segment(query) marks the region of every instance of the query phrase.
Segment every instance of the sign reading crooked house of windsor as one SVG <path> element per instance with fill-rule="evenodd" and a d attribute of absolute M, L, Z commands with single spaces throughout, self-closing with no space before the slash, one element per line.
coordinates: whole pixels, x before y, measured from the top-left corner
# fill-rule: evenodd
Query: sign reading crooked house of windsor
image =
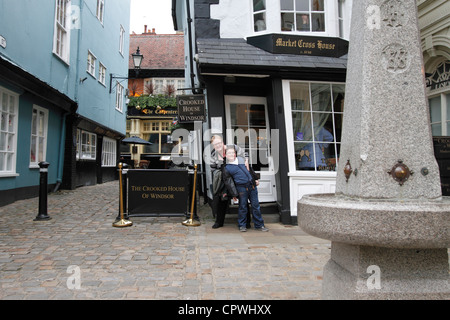
<path fill-rule="evenodd" d="M 206 121 L 205 104 L 205 95 L 182 95 L 177 97 L 178 115 L 178 119 L 180 123 L 185 123 L 198 121 L 202 121 L 202 122 Z"/>

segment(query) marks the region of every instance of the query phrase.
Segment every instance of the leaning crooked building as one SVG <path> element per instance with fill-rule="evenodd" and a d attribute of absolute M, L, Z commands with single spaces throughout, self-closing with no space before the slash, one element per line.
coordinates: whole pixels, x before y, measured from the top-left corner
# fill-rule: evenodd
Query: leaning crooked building
<path fill-rule="evenodd" d="M 287 224 L 297 224 L 297 201 L 307 193 L 334 193 L 339 158 L 345 95 L 345 86 L 352 0 L 263 0 L 243 1 L 221 0 L 173 0 L 172 10 L 175 30 L 185 33 L 186 86 L 194 94 L 202 93 L 206 95 L 207 119 L 202 128 L 213 134 L 221 134 L 227 143 L 237 143 L 244 147 L 255 169 L 261 176 L 259 191 L 260 200 L 266 208 L 279 213 L 281 222 Z M 433 133 L 440 136 L 450 135 L 450 109 L 448 102 L 449 21 L 450 3 L 444 0 L 433 1 L 418 1 L 419 12 L 427 74 L 430 80 L 429 92 Z M 238 142 L 235 134 L 240 128 L 244 132 L 254 132 Z M 209 171 L 206 165 L 206 193 L 211 196 Z M 208 138 L 204 136 L 204 145 L 209 144 Z"/>

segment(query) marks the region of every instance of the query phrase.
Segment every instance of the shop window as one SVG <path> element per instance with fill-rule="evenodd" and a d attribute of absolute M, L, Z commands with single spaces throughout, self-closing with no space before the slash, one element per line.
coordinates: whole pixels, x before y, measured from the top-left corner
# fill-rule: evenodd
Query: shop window
<path fill-rule="evenodd" d="M 264 0 L 253 0 L 253 15 L 254 31 L 257 32 L 266 30 L 266 1 Z"/>
<path fill-rule="evenodd" d="M 144 139 L 152 143 L 152 145 L 147 145 L 143 146 L 143 153 L 150 154 L 170 154 L 174 146 L 170 132 L 170 128 L 172 120 L 159 121 L 155 120 L 156 121 L 145 121 L 143 125 L 143 139 Z"/>
<path fill-rule="evenodd" d="M 105 167 L 114 167 L 116 166 L 117 156 L 117 141 L 106 137 L 103 138 L 102 153 L 102 166 Z"/>
<path fill-rule="evenodd" d="M 18 108 L 18 95 L 12 93 L 0 87 L 0 176 L 11 174 L 15 174 L 16 166 L 17 138 Z"/>
<path fill-rule="evenodd" d="M 281 16 L 281 31 L 314 32 L 325 32 L 325 13 L 324 0 L 280 0 Z"/>
<path fill-rule="evenodd" d="M 37 106 L 33 106 L 32 117 L 31 135 L 30 158 L 30 167 L 38 167 L 39 162 L 47 160 L 46 159 L 47 131 L 48 127 L 48 110 L 42 108 Z"/>
<path fill-rule="evenodd" d="M 96 134 L 81 130 L 77 130 L 77 149 L 76 156 L 77 160 L 96 160 L 96 152 L 97 138 Z"/>
<path fill-rule="evenodd" d="M 329 171 L 336 171 L 336 166 L 339 157 L 343 116 L 343 112 L 345 89 L 344 84 L 314 83 L 309 83 L 291 82 L 290 87 L 294 148 L 296 170 Z"/>

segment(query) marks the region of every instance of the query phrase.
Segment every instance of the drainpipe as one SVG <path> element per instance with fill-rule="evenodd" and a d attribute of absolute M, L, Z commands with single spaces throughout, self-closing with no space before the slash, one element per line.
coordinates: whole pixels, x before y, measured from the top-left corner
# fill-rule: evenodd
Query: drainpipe
<path fill-rule="evenodd" d="M 187 13 L 188 31 L 189 51 L 190 69 L 191 89 L 192 93 L 195 94 L 197 93 L 197 89 L 195 89 L 195 77 L 193 60 L 194 58 L 193 54 L 192 33 L 192 28 L 191 26 L 192 22 L 190 6 L 190 0 L 187 0 Z"/>
<path fill-rule="evenodd" d="M 58 191 L 60 187 L 62 182 L 64 165 L 65 148 L 66 126 L 66 120 L 67 116 L 71 113 L 65 113 L 62 118 L 62 120 L 60 138 L 59 152 L 57 170 L 57 176 L 56 185 L 53 191 L 54 192 Z"/>

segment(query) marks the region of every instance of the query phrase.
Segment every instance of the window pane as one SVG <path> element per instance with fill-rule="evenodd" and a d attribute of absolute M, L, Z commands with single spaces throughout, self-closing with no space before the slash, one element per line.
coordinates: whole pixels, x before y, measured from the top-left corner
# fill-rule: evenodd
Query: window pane
<path fill-rule="evenodd" d="M 325 23 L 324 14 L 322 13 L 313 13 L 312 16 L 312 31 L 325 31 Z"/>
<path fill-rule="evenodd" d="M 341 142 L 342 128 L 343 118 L 343 114 L 336 113 L 334 114 L 334 118 L 335 132 L 336 136 L 335 138 L 336 142 Z"/>
<path fill-rule="evenodd" d="M 310 109 L 310 101 L 309 88 L 309 84 L 305 83 L 291 83 L 290 86 L 291 98 L 292 110 L 296 110 L 309 111 Z"/>
<path fill-rule="evenodd" d="M 297 22 L 297 31 L 302 31 L 306 32 L 311 31 L 310 29 L 310 25 L 309 14 L 307 13 L 296 14 Z"/>
<path fill-rule="evenodd" d="M 7 131 L 7 124 L 8 114 L 4 113 L 2 113 L 1 116 L 1 122 L 0 129 L 3 131 Z"/>
<path fill-rule="evenodd" d="M 432 135 L 435 136 L 442 136 L 442 127 L 441 123 L 436 123 L 438 124 L 433 124 L 431 125 L 432 131 Z"/>
<path fill-rule="evenodd" d="M 8 153 L 6 156 L 6 170 L 8 171 L 12 171 L 13 169 L 13 155 L 12 153 Z"/>
<path fill-rule="evenodd" d="M 309 11 L 309 0 L 296 0 L 295 3 L 296 7 L 296 11 Z"/>
<path fill-rule="evenodd" d="M 320 111 L 331 112 L 331 93 L 330 89 L 331 89 L 329 84 L 311 84 L 312 109 L 314 111 Z"/>
<path fill-rule="evenodd" d="M 281 13 L 281 27 L 282 31 L 294 31 L 294 13 Z"/>
<path fill-rule="evenodd" d="M 264 10 L 266 9 L 265 0 L 253 0 L 253 6 L 254 12 Z"/>
<path fill-rule="evenodd" d="M 6 151 L 6 133 L 0 133 L 0 151 Z"/>
<path fill-rule="evenodd" d="M 39 162 L 44 160 L 44 138 L 41 138 L 40 136 L 39 141 L 39 151 L 38 160 Z"/>
<path fill-rule="evenodd" d="M 266 14 L 264 11 L 263 13 L 259 13 L 254 15 L 254 30 L 255 32 L 262 31 L 266 30 Z"/>
<path fill-rule="evenodd" d="M 250 126 L 254 127 L 255 126 L 261 126 L 265 127 L 266 125 L 265 112 L 265 106 L 263 105 L 251 105 L 250 107 L 249 114 L 249 118 Z"/>
<path fill-rule="evenodd" d="M 244 128 L 248 127 L 247 106 L 246 104 L 231 104 L 230 106 L 231 120 L 231 127 L 233 128 L 240 127 L 244 127 Z"/>
<path fill-rule="evenodd" d="M 293 0 L 280 0 L 281 10 L 294 10 Z"/>
<path fill-rule="evenodd" d="M 308 113 L 300 112 L 294 112 L 293 111 L 292 116 L 294 135 L 294 141 L 313 141 L 312 129 L 310 124 L 311 122 L 311 115 L 308 111 Z"/>
<path fill-rule="evenodd" d="M 312 11 L 324 11 L 324 0 L 311 0 L 311 5 Z"/>
<path fill-rule="evenodd" d="M 14 96 L 10 96 L 10 100 L 9 105 L 10 109 L 9 112 L 11 113 L 15 113 L 15 98 Z"/>
<path fill-rule="evenodd" d="M 436 97 L 429 100 L 430 113 L 431 117 L 431 122 L 439 122 L 442 120 L 441 117 L 441 101 L 440 96 L 438 97 Z"/>
<path fill-rule="evenodd" d="M 333 95 L 333 103 L 334 111 L 337 112 L 342 112 L 344 111 L 345 91 L 345 85 L 334 85 L 333 83 L 332 87 Z"/>
<path fill-rule="evenodd" d="M 8 102 L 7 95 L 5 94 L 3 94 L 2 99 L 2 108 L 0 108 L 4 111 L 7 111 L 8 109 Z"/>
<path fill-rule="evenodd" d="M 448 94 L 446 95 L 447 107 L 447 120 L 450 120 L 450 94 Z"/>
<path fill-rule="evenodd" d="M 30 158 L 30 162 L 35 163 L 33 162 L 37 162 L 36 154 L 36 138 L 37 137 L 33 136 L 31 138 L 31 143 Z"/>
<path fill-rule="evenodd" d="M 10 114 L 9 117 L 9 131 L 10 133 L 14 133 L 15 131 L 15 116 L 14 116 Z"/>

